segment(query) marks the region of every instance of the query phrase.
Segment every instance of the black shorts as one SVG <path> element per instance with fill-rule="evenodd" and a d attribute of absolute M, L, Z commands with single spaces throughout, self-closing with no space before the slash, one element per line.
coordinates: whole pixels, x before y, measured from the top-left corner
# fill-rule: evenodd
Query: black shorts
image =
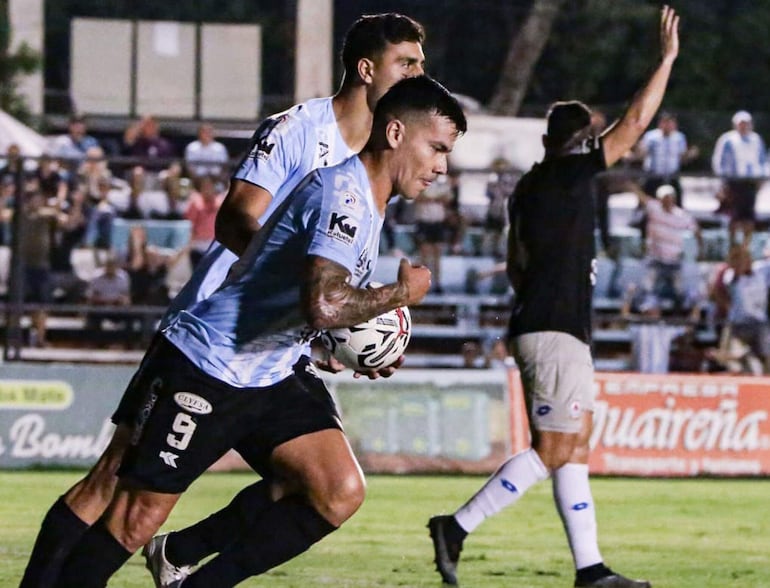
<path fill-rule="evenodd" d="M 149 391 L 150 390 L 134 384 L 142 375 L 147 366 L 151 363 L 154 348 L 161 340 L 166 341 L 158 332 L 156 332 L 137 370 L 130 381 L 120 400 L 118 407 L 111 417 L 111 421 L 116 425 L 123 424 L 133 426 L 135 422 L 140 409 L 145 403 Z"/>
<path fill-rule="evenodd" d="M 230 449 L 235 448 L 259 474 L 269 474 L 269 458 L 276 446 L 303 435 L 330 428 L 341 429 L 338 413 L 330 394 L 319 378 L 306 371 L 307 363 L 295 366 L 302 376 L 295 374 L 272 386 L 257 388 L 235 388 L 206 374 L 192 364 L 183 353 L 160 336 L 143 361 L 126 394 L 132 398 L 143 397 L 144 402 L 135 415 L 134 435 L 118 472 L 119 476 L 149 490 L 166 493 L 181 493 L 198 477 Z"/>

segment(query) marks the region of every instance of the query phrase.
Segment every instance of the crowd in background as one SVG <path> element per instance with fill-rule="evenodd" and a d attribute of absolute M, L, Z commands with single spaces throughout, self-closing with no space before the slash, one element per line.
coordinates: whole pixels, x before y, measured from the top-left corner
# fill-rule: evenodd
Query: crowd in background
<path fill-rule="evenodd" d="M 67 302 L 109 306 L 109 312 L 91 312 L 86 322 L 89 339 L 100 345 L 100 322 L 104 317 L 131 326 L 114 311 L 116 306 L 142 305 L 165 306 L 174 292 L 168 277 L 181 263 L 188 275 L 214 238 L 214 219 L 227 191 L 234 156 L 216 137 L 211 124 L 201 124 L 196 138 L 180 149 L 162 133 L 156 118 L 147 115 L 126 128 L 118 147 L 111 143 L 108 155 L 98 140 L 89 134 L 85 118 L 72 116 L 65 133 L 53 139 L 47 152 L 36 161 L 22 159 L 17 146 L 10 146 L 0 164 L 0 244 L 10 244 L 13 208 L 21 195 L 22 228 L 18 247 L 22 257 L 26 303 Z M 633 327 L 635 368 L 645 372 L 677 369 L 677 352 L 692 341 L 692 328 L 671 327 L 671 319 L 718 326 L 720 338 L 717 348 L 702 350 L 686 367 L 762 373 L 770 366 L 767 301 L 770 284 L 770 261 L 751 259 L 750 248 L 756 224 L 755 202 L 760 182 L 769 175 L 765 143 L 752 127 L 751 114 L 741 110 L 732 117 L 732 128 L 714 141 L 712 171 L 724 181 L 715 196 L 729 231 L 729 254 L 698 282 L 683 280 L 686 239 L 692 236 L 697 244 L 696 261 L 704 258 L 699 222 L 684 208 L 681 169 L 700 155 L 699 147 L 689 144 L 673 113 L 664 113 L 627 156 L 623 173 L 598 177 L 595 189 L 600 254 L 622 265 L 609 225 L 609 198 L 621 191 L 637 194 L 639 204 L 630 223 L 641 235 L 645 272 L 613 293 L 623 302 L 619 313 L 627 320 L 640 322 Z M 478 279 L 504 275 L 509 198 L 521 174 L 502 157 L 491 162 L 485 193 L 485 211 L 479 218 L 466 218 L 460 203 L 460 170 L 452 170 L 412 202 L 397 200 L 388 207 L 382 238 L 383 254 L 414 255 L 432 270 L 434 294 L 443 294 L 442 259 L 449 255 L 493 257 L 497 265 L 483 275 L 470 269 L 465 292 L 473 294 Z M 189 221 L 189 239 L 172 247 L 150 243 L 144 221 Z M 32 312 L 34 344 L 46 346 L 45 311 Z M 88 249 L 93 272 L 86 277 L 73 266 L 74 252 Z M 480 347 L 478 358 L 463 363 L 488 366 L 495 345 L 494 337 Z M 127 242 L 116 247 L 114 229 L 117 218 L 129 223 Z M 409 226 L 411 250 L 404 251 L 397 238 L 397 227 Z M 600 134 L 608 122 L 599 110 L 592 117 L 593 132 Z M 16 171 L 22 166 L 23 188 L 19 196 Z M 466 234 L 474 226 L 481 237 L 472 241 Z M 478 343 L 468 341 L 468 351 Z"/>

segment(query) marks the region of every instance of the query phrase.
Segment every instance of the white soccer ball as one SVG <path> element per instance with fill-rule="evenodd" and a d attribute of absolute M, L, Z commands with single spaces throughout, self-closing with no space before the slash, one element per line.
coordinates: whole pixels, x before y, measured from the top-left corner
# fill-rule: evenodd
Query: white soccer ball
<path fill-rule="evenodd" d="M 376 370 L 392 365 L 404 352 L 411 337 L 411 318 L 407 306 L 402 306 L 352 327 L 346 328 L 331 329 L 322 333 L 321 338 L 324 345 L 338 361 L 347 367 L 357 371 Z"/>

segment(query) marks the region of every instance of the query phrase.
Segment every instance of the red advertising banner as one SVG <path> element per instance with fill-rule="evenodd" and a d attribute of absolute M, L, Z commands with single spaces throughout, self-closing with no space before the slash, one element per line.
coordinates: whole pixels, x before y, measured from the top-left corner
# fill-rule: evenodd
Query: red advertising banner
<path fill-rule="evenodd" d="M 590 465 L 591 473 L 639 476 L 690 476 L 701 475 L 746 476 L 770 475 L 770 378 L 677 374 L 660 375 L 627 373 L 596 373 L 596 396 Z M 516 450 L 527 446 L 526 411 L 522 411 L 523 395 L 518 373 L 514 371 L 510 376 L 511 447 Z"/>

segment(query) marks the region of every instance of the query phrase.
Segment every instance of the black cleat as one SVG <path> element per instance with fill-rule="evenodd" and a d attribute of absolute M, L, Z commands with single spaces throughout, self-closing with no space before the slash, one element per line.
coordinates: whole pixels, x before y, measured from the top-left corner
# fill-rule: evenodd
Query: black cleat
<path fill-rule="evenodd" d="M 577 588 L 584 588 L 588 587 L 599 588 L 651 588 L 651 583 L 644 580 L 636 580 L 627 578 L 614 572 L 601 578 L 591 581 L 580 581 L 576 580 L 574 586 Z"/>
<path fill-rule="evenodd" d="M 458 585 L 457 572 L 457 566 L 462 548 L 462 540 L 458 541 L 450 541 L 446 532 L 446 527 L 450 522 L 453 517 L 450 515 L 440 515 L 430 518 L 428 525 L 434 549 L 436 568 L 440 574 L 444 583 L 451 585 Z"/>

